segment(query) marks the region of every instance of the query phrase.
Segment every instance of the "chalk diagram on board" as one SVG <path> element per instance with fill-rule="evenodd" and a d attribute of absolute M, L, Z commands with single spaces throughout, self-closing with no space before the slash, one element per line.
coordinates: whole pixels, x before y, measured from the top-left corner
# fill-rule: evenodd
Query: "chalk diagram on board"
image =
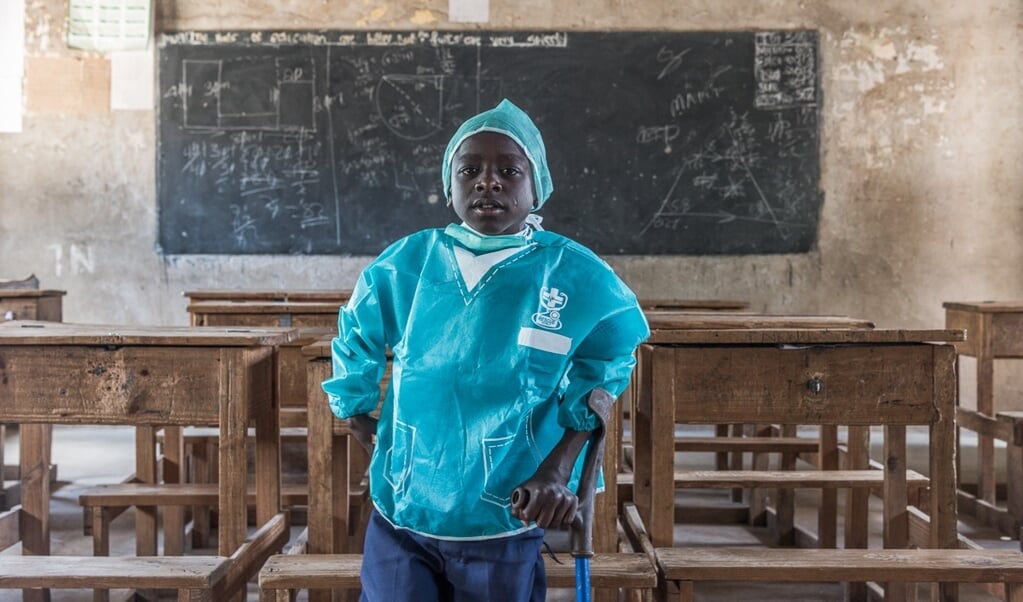
<path fill-rule="evenodd" d="M 330 225 L 332 221 L 312 190 L 319 185 L 320 175 L 316 167 L 320 144 L 313 139 L 317 130 L 315 117 L 316 107 L 315 61 L 310 57 L 281 58 L 257 55 L 239 58 L 211 60 L 185 59 L 181 61 L 182 79 L 175 92 L 181 97 L 181 129 L 207 134 L 183 148 L 182 175 L 201 178 L 208 173 L 216 179 L 216 190 L 233 200 L 226 204 L 231 236 L 239 248 L 244 249 L 261 239 L 261 222 L 276 220 L 282 213 L 296 220 L 302 230 Z"/>
<path fill-rule="evenodd" d="M 755 38 L 754 54 L 755 108 L 774 115 L 762 138 L 748 112 L 737 114 L 733 108 L 729 119 L 676 167 L 675 174 L 657 210 L 640 232 L 641 236 L 652 228 L 670 230 L 681 229 L 683 220 L 694 218 L 715 221 L 718 225 L 738 221 L 766 223 L 775 229 L 782 240 L 789 239 L 795 229 L 809 228 L 813 225 L 799 219 L 797 196 L 791 184 L 776 181 L 766 186 L 759 181 L 758 174 L 769 155 L 799 157 L 805 152 L 798 145 L 792 121 L 800 118 L 799 112 L 817 111 L 816 56 L 813 36 L 806 32 L 759 32 Z M 692 178 L 680 189 L 707 193 L 701 199 L 676 195 L 683 178 Z M 670 148 L 672 137 L 680 128 L 658 133 Z M 727 200 L 732 212 L 720 208 L 720 200 Z M 765 190 L 776 190 L 772 199 Z"/>
<path fill-rule="evenodd" d="M 235 59 L 205 60 L 184 59 L 181 66 L 183 95 L 186 100 L 182 106 L 182 128 L 187 129 L 247 130 L 304 130 L 314 132 L 316 128 L 314 116 L 316 91 L 314 77 L 316 65 L 312 58 L 286 60 L 273 57 L 257 57 Z M 281 106 L 287 106 L 289 111 L 281 111 Z"/>
<path fill-rule="evenodd" d="M 667 229 L 678 229 L 683 219 L 702 218 L 724 223 L 740 220 L 772 224 L 782 239 L 788 239 L 792 228 L 809 227 L 805 223 L 787 220 L 783 215 L 792 216 L 787 207 L 776 207 L 774 203 L 786 203 L 769 199 L 756 174 L 764 159 L 756 139 L 755 129 L 746 115 L 733 115 L 733 120 L 719 129 L 715 137 L 705 142 L 703 146 L 687 156 L 675 171 L 675 175 L 658 209 L 639 233 L 644 235 L 650 228 Z M 675 196 L 683 177 L 691 178 L 692 189 L 706 191 L 713 203 L 698 199 Z M 731 207 L 745 207 L 743 212 L 729 211 L 710 205 L 718 205 L 717 199 L 727 199 Z"/>
<path fill-rule="evenodd" d="M 444 76 L 434 75 L 385 74 L 379 80 L 376 88 L 375 99 L 377 111 L 387 128 L 398 137 L 408 140 L 423 140 L 439 132 L 443 126 L 444 90 Z"/>

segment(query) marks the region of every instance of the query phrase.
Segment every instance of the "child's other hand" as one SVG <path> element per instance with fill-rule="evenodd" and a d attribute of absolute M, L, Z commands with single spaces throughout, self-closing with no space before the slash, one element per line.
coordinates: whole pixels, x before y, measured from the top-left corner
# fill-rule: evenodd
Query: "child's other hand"
<path fill-rule="evenodd" d="M 350 417 L 349 421 L 353 434 L 360 445 L 370 454 L 372 454 L 375 443 L 377 428 L 377 419 L 368 414 L 363 414 Z"/>
<path fill-rule="evenodd" d="M 575 518 L 578 507 L 578 498 L 562 483 L 534 477 L 515 488 L 512 495 L 511 514 L 527 525 L 532 521 L 542 528 L 568 528 Z"/>

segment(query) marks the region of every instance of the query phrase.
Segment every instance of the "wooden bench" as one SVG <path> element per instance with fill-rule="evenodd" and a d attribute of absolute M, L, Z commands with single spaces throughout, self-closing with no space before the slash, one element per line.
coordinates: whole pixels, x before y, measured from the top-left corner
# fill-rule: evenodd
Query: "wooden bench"
<path fill-rule="evenodd" d="M 355 590 L 360 589 L 361 554 L 311 554 L 300 553 L 275 555 L 269 558 L 259 574 L 261 600 L 283 602 L 293 600 L 298 589 Z M 631 600 L 650 600 L 658 582 L 654 564 L 654 549 L 633 504 L 626 504 L 623 513 L 624 521 L 619 521 L 620 553 L 597 553 L 590 561 L 591 587 L 596 589 L 625 591 Z M 574 561 L 568 552 L 557 554 L 560 562 L 549 555 L 544 556 L 548 588 L 575 588 L 575 572 Z"/>
<path fill-rule="evenodd" d="M 158 449 L 157 458 L 164 466 L 164 473 L 176 475 L 178 482 L 197 483 L 217 483 L 218 448 L 220 439 L 219 429 L 207 427 L 164 428 L 156 433 L 155 441 Z M 306 439 L 305 410 L 290 407 L 280 409 L 280 440 L 282 447 L 289 444 L 304 444 Z M 191 538 L 193 547 L 200 548 L 209 547 L 212 519 L 216 504 L 210 505 L 196 505 L 191 508 Z M 185 520 L 183 508 L 174 510 L 180 516 L 171 521 L 165 520 L 164 530 L 179 529 L 183 535 L 172 540 L 176 542 L 184 539 Z M 86 509 L 84 520 L 86 536 L 90 534 L 91 513 Z M 255 446 L 255 436 L 253 429 L 248 429 L 246 440 L 247 446 Z M 298 508 L 294 506 L 284 506 L 291 511 L 291 519 L 293 523 L 302 517 L 296 517 Z M 278 381 L 281 375 L 280 360 L 282 346 L 278 350 Z M 175 469 L 167 471 L 168 461 Z M 303 499 L 301 506 L 307 504 Z M 278 382 L 278 391 L 282 385 Z M 118 511 L 111 518 L 117 517 Z"/>
<path fill-rule="evenodd" d="M 659 571 L 665 582 L 659 594 L 661 600 L 675 599 L 681 602 L 694 601 L 694 583 L 700 581 L 817 582 L 856 582 L 869 581 L 889 583 L 921 582 L 964 583 L 1004 583 L 1005 601 L 1023 602 L 1023 553 L 1013 550 L 919 549 L 766 549 L 754 547 L 708 547 L 704 548 L 659 548 L 655 550 Z"/>
<path fill-rule="evenodd" d="M 225 600 L 245 590 L 247 581 L 256 574 L 270 556 L 281 549 L 288 542 L 289 532 L 287 514 L 277 513 L 252 535 L 230 556 L 184 556 L 171 558 L 146 556 L 44 556 L 0 555 L 0 589 L 21 589 L 32 590 L 42 588 L 73 589 L 95 589 L 94 601 L 103 602 L 109 599 L 109 589 L 151 590 L 176 589 L 178 601 L 202 601 Z M 0 533 L 5 535 L 0 544 L 4 548 L 17 543 L 18 522 L 24 518 L 19 506 L 0 515 Z"/>
<path fill-rule="evenodd" d="M 259 583 L 264 596 L 270 591 L 277 597 L 268 599 L 282 602 L 290 600 L 295 591 L 301 589 L 358 589 L 362 586 L 359 578 L 362 562 L 362 554 L 298 554 L 294 555 L 277 555 L 270 557 L 260 572 Z M 590 562 L 591 585 L 595 588 L 653 590 L 657 582 L 653 567 L 644 553 L 604 553 L 595 555 Z M 575 588 L 575 567 L 570 556 L 565 552 L 561 565 L 548 556 L 544 556 L 548 588 Z"/>
<path fill-rule="evenodd" d="M 751 469 L 756 470 L 768 470 L 771 455 L 780 456 L 779 469 L 795 469 L 795 459 L 801 458 L 820 468 L 819 458 L 827 456 L 820 449 L 825 437 L 784 436 L 780 433 L 790 429 L 788 425 L 782 426 L 757 427 L 753 425 L 716 425 L 714 436 L 675 435 L 675 452 L 715 453 L 717 470 L 742 470 L 745 454 L 752 455 Z M 761 526 L 766 525 L 767 509 L 766 493 L 762 491 L 733 488 L 730 503 L 715 503 L 708 505 L 687 504 L 676 510 L 676 522 L 713 523 L 730 524 L 742 521 Z M 618 481 L 618 503 L 632 500 L 633 478 L 627 474 L 632 470 L 632 452 L 631 439 L 624 442 L 622 471 Z M 794 510 L 794 504 L 782 504 L 777 510 L 784 515 Z M 745 430 L 758 434 L 743 434 Z M 830 494 L 826 492 L 821 495 L 825 498 Z M 734 434 L 728 435 L 730 427 Z M 784 499 L 783 493 L 778 499 Z"/>
<path fill-rule="evenodd" d="M 826 495 L 840 489 L 869 492 L 881 490 L 884 484 L 884 471 L 875 469 L 859 470 L 684 470 L 675 469 L 674 473 L 675 489 L 712 489 L 773 490 L 819 489 L 821 498 L 818 526 L 827 530 L 837 529 L 837 509 L 823 499 Z M 747 505 L 719 505 L 711 509 L 704 506 L 681 506 L 676 508 L 675 523 L 697 523 L 734 522 L 753 519 Z M 794 504 L 780 505 L 774 511 L 777 517 L 776 545 L 793 545 L 798 534 L 794 522 Z M 911 503 L 917 503 L 929 485 L 929 479 L 917 471 L 906 470 L 906 486 L 909 490 L 908 497 Z M 620 496 L 627 495 L 633 488 L 634 474 L 620 473 L 617 480 Z M 834 545 L 832 541 L 819 542 L 825 547 Z"/>
<path fill-rule="evenodd" d="M 109 539 L 110 523 L 128 507 L 174 507 L 195 506 L 209 508 L 217 506 L 219 493 L 217 483 L 154 483 L 127 482 L 123 483 L 98 485 L 84 489 L 79 493 L 79 503 L 90 518 L 94 555 L 109 555 Z M 281 503 L 284 508 L 307 505 L 308 487 L 304 485 L 283 485 L 281 492 Z M 164 555 L 177 556 L 183 554 L 183 549 L 168 548 L 165 537 Z M 256 492 L 251 487 L 247 493 L 247 502 L 250 507 L 256 506 Z"/>

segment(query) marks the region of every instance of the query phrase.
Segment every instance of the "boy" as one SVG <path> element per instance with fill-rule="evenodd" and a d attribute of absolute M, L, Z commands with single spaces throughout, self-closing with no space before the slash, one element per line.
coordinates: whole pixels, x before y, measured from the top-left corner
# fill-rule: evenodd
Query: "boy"
<path fill-rule="evenodd" d="M 572 492 L 585 442 L 599 421 L 587 405 L 591 396 L 614 399 L 624 390 L 634 365 L 633 350 L 650 332 L 634 295 L 601 258 L 567 238 L 540 230 L 536 214 L 553 191 L 543 140 L 529 116 L 507 100 L 464 122 L 452 138 L 443 156 L 442 179 L 449 204 L 463 223 L 419 232 L 395 242 L 363 271 L 350 300 L 339 313 L 339 336 L 333 341 L 334 377 L 322 383 L 334 414 L 350 420 L 357 439 L 372 452 L 369 487 L 374 508 L 367 528 L 362 569 L 363 600 L 386 602 L 406 600 L 544 601 L 547 586 L 540 552 L 545 528 L 567 527 L 576 514 L 577 498 Z M 369 413 L 377 409 L 387 347 L 393 354 L 391 383 L 377 421 Z M 510 497 L 517 485 L 525 488 L 529 503 L 512 509 Z"/>

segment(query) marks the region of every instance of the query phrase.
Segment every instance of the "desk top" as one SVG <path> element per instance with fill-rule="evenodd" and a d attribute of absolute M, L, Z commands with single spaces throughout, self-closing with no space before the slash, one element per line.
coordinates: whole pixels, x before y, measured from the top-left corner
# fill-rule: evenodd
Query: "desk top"
<path fill-rule="evenodd" d="M 943 307 L 948 310 L 954 310 L 984 313 L 1004 313 L 1023 312 L 1023 301 L 981 301 L 977 302 L 947 302 L 943 303 Z"/>
<path fill-rule="evenodd" d="M 323 337 L 307 345 L 302 348 L 303 355 L 313 358 L 317 358 L 321 359 L 326 358 L 331 359 L 333 335 Z"/>
<path fill-rule="evenodd" d="M 779 315 L 765 314 L 712 312 L 688 312 L 668 310 L 655 310 L 644 312 L 651 330 L 689 330 L 771 328 L 845 328 L 872 329 L 874 325 L 871 321 L 841 316 Z"/>
<path fill-rule="evenodd" d="M 88 324 L 14 320 L 0 323 L 0 345 L 101 345 L 192 346 L 254 346 L 277 345 L 286 343 L 297 335 L 297 330 L 291 328 L 271 327 L 262 328 L 234 327 L 135 326 Z"/>
<path fill-rule="evenodd" d="M 292 339 L 283 345 L 287 347 L 302 347 L 304 352 L 304 347 L 324 341 L 327 345 L 329 354 L 330 341 L 336 336 L 336 329 L 328 327 L 312 326 L 304 326 L 300 327 L 294 327 L 295 334 Z"/>
<path fill-rule="evenodd" d="M 639 303 L 644 309 L 655 310 L 685 310 L 698 311 L 705 310 L 728 311 L 738 311 L 748 309 L 749 303 L 745 301 L 733 300 L 695 299 L 651 298 L 640 298 Z"/>
<path fill-rule="evenodd" d="M 280 314 L 284 313 L 299 314 L 337 314 L 344 301 L 286 301 L 264 300 L 205 300 L 201 301 L 194 301 L 188 304 L 187 311 L 193 314 Z"/>
<path fill-rule="evenodd" d="M 193 301 L 212 300 L 268 301 L 336 301 L 340 303 L 346 302 L 351 296 L 352 290 L 317 290 L 313 289 L 299 290 L 265 289 L 248 290 L 244 289 L 201 289 L 203 290 L 184 291 L 183 295 Z"/>
<path fill-rule="evenodd" d="M 956 342 L 965 340 L 965 330 L 917 330 L 850 328 L 764 328 L 753 328 L 670 330 L 653 331 L 646 344 L 714 345 L 725 344 L 748 345 L 836 345 Z"/>

